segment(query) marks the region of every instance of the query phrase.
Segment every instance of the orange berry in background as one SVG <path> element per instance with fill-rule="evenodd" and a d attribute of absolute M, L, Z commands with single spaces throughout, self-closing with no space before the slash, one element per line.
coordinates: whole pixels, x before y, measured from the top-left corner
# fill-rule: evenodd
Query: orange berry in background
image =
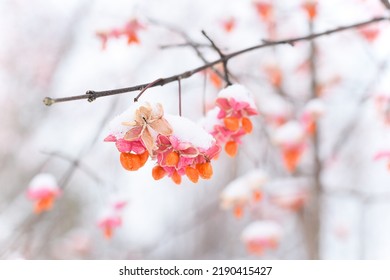
<path fill-rule="evenodd" d="M 306 12 L 308 15 L 310 20 L 313 20 L 317 15 L 317 3 L 313 2 L 307 2 L 303 4 L 303 8 Z"/>
<path fill-rule="evenodd" d="M 264 251 L 263 245 L 253 242 L 249 242 L 247 245 L 247 249 L 248 253 L 256 255 L 262 255 Z"/>
<path fill-rule="evenodd" d="M 130 44 L 132 43 L 139 44 L 140 42 L 140 41 L 136 33 L 134 32 L 130 32 L 128 35 L 127 41 L 129 45 Z"/>
<path fill-rule="evenodd" d="M 243 209 L 241 205 L 236 205 L 233 210 L 234 217 L 238 219 L 241 218 L 242 218 L 243 214 Z"/>
<path fill-rule="evenodd" d="M 237 154 L 238 148 L 238 144 L 234 141 L 228 141 L 225 145 L 225 150 L 226 152 L 229 156 L 233 157 Z"/>
<path fill-rule="evenodd" d="M 246 133 L 248 133 L 248 134 L 252 132 L 253 131 L 253 127 L 252 123 L 249 118 L 243 117 L 241 121 L 242 126 Z"/>
<path fill-rule="evenodd" d="M 103 233 L 105 238 L 107 239 L 111 239 L 113 235 L 113 231 L 111 227 L 107 227 L 107 225 L 104 229 L 104 232 Z"/>
<path fill-rule="evenodd" d="M 178 164 L 180 156 L 179 156 L 178 152 L 173 151 L 169 153 L 168 154 L 166 157 L 166 165 L 169 166 L 176 166 Z"/>
<path fill-rule="evenodd" d="M 273 66 L 273 65 L 271 66 L 267 66 L 265 69 L 265 71 L 272 85 L 276 87 L 276 88 L 280 88 L 282 86 L 283 76 L 281 69 L 277 66 Z"/>
<path fill-rule="evenodd" d="M 263 193 L 261 191 L 257 190 L 253 192 L 253 199 L 256 203 L 257 202 L 261 201 L 263 197 Z"/>
<path fill-rule="evenodd" d="M 192 167 L 188 166 L 185 169 L 186 176 L 190 179 L 189 180 L 193 182 L 193 183 L 197 183 L 199 179 L 199 171 L 196 169 Z"/>
<path fill-rule="evenodd" d="M 211 164 L 209 162 L 205 162 L 205 163 L 198 164 L 196 165 L 196 169 L 197 169 L 201 178 L 205 179 L 209 179 L 211 178 L 213 174 L 213 170 Z"/>
<path fill-rule="evenodd" d="M 54 195 L 49 195 L 42 198 L 37 201 L 34 208 L 34 212 L 37 214 L 41 213 L 41 212 L 50 210 L 53 206 L 55 198 Z"/>
<path fill-rule="evenodd" d="M 255 2 L 255 7 L 258 14 L 261 18 L 261 19 L 265 21 L 269 21 L 272 17 L 272 8 L 271 4 L 268 3 L 258 2 L 256 4 Z"/>
<path fill-rule="evenodd" d="M 227 129 L 231 131 L 235 131 L 239 129 L 239 119 L 235 117 L 226 117 L 228 118 L 224 118 L 224 124 Z"/>
<path fill-rule="evenodd" d="M 316 122 L 314 121 L 310 121 L 306 129 L 307 133 L 312 136 L 313 135 L 316 133 Z"/>
<path fill-rule="evenodd" d="M 211 82 L 214 86 L 214 87 L 218 89 L 222 88 L 222 79 L 213 71 L 208 72 L 210 73 L 210 78 Z"/>
<path fill-rule="evenodd" d="M 163 178 L 166 174 L 166 172 L 161 166 L 157 165 L 152 169 L 152 176 L 155 180 L 159 180 Z"/>
<path fill-rule="evenodd" d="M 142 164 L 141 163 L 141 159 L 139 155 L 130 153 L 121 153 L 120 156 L 120 161 L 124 169 L 131 171 L 133 171 L 137 170 L 144 165 Z"/>
<path fill-rule="evenodd" d="M 179 185 L 180 183 L 181 185 L 181 181 L 182 179 L 180 175 L 177 171 L 175 171 L 172 176 L 173 177 L 171 177 L 174 183 Z"/>
<path fill-rule="evenodd" d="M 295 171 L 302 153 L 301 149 L 299 148 L 295 148 L 293 149 L 288 149 L 283 151 L 283 159 L 285 166 L 289 172 L 293 172 Z"/>

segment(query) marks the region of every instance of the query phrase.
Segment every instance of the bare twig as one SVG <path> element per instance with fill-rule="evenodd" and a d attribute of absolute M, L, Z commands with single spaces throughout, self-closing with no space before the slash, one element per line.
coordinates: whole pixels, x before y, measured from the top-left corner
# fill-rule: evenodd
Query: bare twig
<path fill-rule="evenodd" d="M 230 81 L 229 76 L 229 72 L 227 67 L 227 63 L 228 61 L 226 58 L 226 56 L 210 37 L 208 36 L 204 30 L 201 30 L 202 34 L 208 39 L 211 44 L 213 48 L 219 55 L 222 61 L 224 72 L 224 77 L 228 87 L 229 85 L 233 84 Z"/>
<path fill-rule="evenodd" d="M 143 88 L 139 94 L 134 98 L 134 102 L 138 102 L 138 100 L 142 95 L 148 88 L 152 87 L 158 83 L 163 79 L 160 78 L 152 82 Z"/>
<path fill-rule="evenodd" d="M 74 164 L 87 175 L 93 180 L 97 183 L 102 183 L 103 181 L 93 170 L 84 164 L 83 164 L 79 158 L 74 158 L 68 155 L 58 152 L 53 152 L 43 151 L 42 153 L 47 155 L 51 157 L 54 157 L 59 158 L 70 163 L 70 164 Z"/>
<path fill-rule="evenodd" d="M 178 82 L 178 87 L 179 103 L 179 116 L 182 116 L 182 99 L 181 84 L 181 80 L 179 77 Z"/>
<path fill-rule="evenodd" d="M 389 0 L 380 0 L 385 7 L 385 8 L 390 10 L 390 4 Z"/>
<path fill-rule="evenodd" d="M 375 17 L 369 20 L 328 30 L 323 32 L 316 33 L 305 36 L 276 41 L 268 41 L 265 43 L 257 45 L 247 48 L 225 55 L 225 58 L 221 58 L 185 72 L 168 77 L 159 79 L 160 80 L 149 87 L 161 86 L 178 80 L 179 78 L 186 79 L 199 72 L 212 67 L 219 63 L 230 60 L 230 59 L 255 50 L 268 47 L 287 44 L 292 45 L 297 42 L 313 40 L 317 38 L 351 29 L 352 29 L 367 25 L 377 22 L 390 20 L 389 16 L 385 16 L 381 17 Z M 103 91 L 97 91 L 89 90 L 83 95 L 79 95 L 60 98 L 56 98 L 46 97 L 43 101 L 45 105 L 51 105 L 57 103 L 86 99 L 90 102 L 98 98 L 108 96 L 126 93 L 144 89 L 147 86 L 151 84 L 150 82 L 148 83 L 142 84 L 130 87 L 116 89 Z"/>

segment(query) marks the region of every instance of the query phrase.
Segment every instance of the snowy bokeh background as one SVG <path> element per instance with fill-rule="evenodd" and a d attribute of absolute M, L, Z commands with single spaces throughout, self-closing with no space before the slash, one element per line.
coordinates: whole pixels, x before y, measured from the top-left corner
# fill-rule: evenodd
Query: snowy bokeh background
<path fill-rule="evenodd" d="M 168 179 L 156 181 L 151 177 L 152 161 L 137 172 L 124 171 L 119 162 L 119 155 L 114 146 L 102 141 L 107 135 L 107 122 L 131 105 L 137 92 L 98 99 L 91 103 L 81 100 L 45 107 L 42 102 L 44 96 L 59 97 L 83 94 L 87 89 L 100 90 L 124 87 L 148 82 L 192 69 L 203 64 L 191 47 L 159 48 L 164 45 L 184 43 L 186 39 L 170 27 L 179 29 L 196 42 L 208 44 L 200 31 L 204 29 L 223 51 L 230 52 L 257 44 L 267 38 L 265 24 L 259 18 L 252 1 L 224 0 L 207 1 L 175 0 L 61 1 L 37 0 L 33 3 L 21 0 L 2 0 L 0 4 L 0 128 L 0 258 L 55 259 L 237 259 L 255 258 L 278 259 L 308 259 L 304 229 L 304 210 L 290 211 L 280 209 L 267 200 L 257 205 L 251 205 L 242 218 L 238 219 L 220 207 L 220 195 L 229 182 L 255 168 L 260 168 L 267 173 L 269 184 L 263 186 L 266 194 L 288 187 L 294 180 L 303 181 L 310 194 L 312 175 L 312 157 L 308 148 L 296 173 L 292 175 L 284 170 L 278 149 L 268 137 L 272 133 L 261 115 L 254 119 L 254 132 L 245 138 L 235 159 L 222 154 L 214 164 L 213 179 L 194 184 L 186 179 L 179 187 Z M 375 24 L 381 33 L 375 41 L 366 41 L 356 29 L 316 39 L 319 83 L 330 84 L 321 97 L 325 105 L 325 112 L 319 124 L 322 192 L 321 203 L 320 259 L 390 259 L 390 220 L 386 214 L 390 211 L 390 176 L 386 160 L 374 161 L 375 153 L 389 149 L 389 127 L 383 121 L 375 105 L 376 96 L 390 96 L 390 73 L 388 69 L 390 44 L 389 22 Z M 236 81 L 246 86 L 253 93 L 260 112 L 292 111 L 290 118 L 296 118 L 311 96 L 308 70 L 296 70 L 308 56 L 308 42 L 300 42 L 293 47 L 286 45 L 256 51 L 239 56 L 229 61 L 229 68 Z M 379 1 L 321 1 L 315 30 L 320 31 L 388 14 Z M 182 81 L 183 115 L 197 122 L 204 116 L 204 110 L 212 106 L 218 91 L 203 73 Z M 34 215 L 25 191 L 31 179 L 40 172 L 52 173 L 66 187 L 51 212 Z M 256 256 L 248 255 L 240 236 L 246 226 L 259 219 L 274 220 L 281 226 L 282 235 L 279 247 Z M 302 0 L 272 1 L 275 5 L 278 40 L 309 34 L 307 18 L 301 7 Z M 138 18 L 147 28 L 139 33 L 141 43 L 128 45 L 125 38 L 109 40 L 104 51 L 95 32 L 121 26 L 132 18 Z M 97 224 L 113 196 L 129 203 L 123 210 L 123 225 L 117 229 L 111 240 L 106 240 Z M 178 115 L 178 83 L 171 84 L 150 89 L 143 95 L 142 100 L 162 103 L 166 112 Z M 269 83 L 263 65 L 279 65 L 283 73 L 283 91 L 294 101 L 287 104 Z M 232 32 L 225 32 L 221 23 L 231 17 L 236 18 L 236 25 Z M 209 61 L 217 59 L 219 54 L 208 48 L 199 48 Z"/>

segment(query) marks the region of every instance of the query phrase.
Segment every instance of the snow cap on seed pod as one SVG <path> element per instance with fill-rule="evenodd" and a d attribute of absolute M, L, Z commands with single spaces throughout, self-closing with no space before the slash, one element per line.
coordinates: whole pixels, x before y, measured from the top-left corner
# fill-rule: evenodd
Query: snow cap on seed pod
<path fill-rule="evenodd" d="M 46 173 L 40 173 L 35 176 L 31 181 L 28 186 L 27 192 L 27 196 L 30 200 L 35 201 L 34 212 L 38 214 L 44 211 L 51 210 L 56 199 L 61 195 L 61 191 L 56 179 L 53 175 Z"/>
<path fill-rule="evenodd" d="M 122 225 L 122 213 L 128 202 L 127 200 L 122 197 L 118 195 L 114 195 L 109 198 L 106 206 L 103 210 L 97 222 L 98 227 L 102 230 L 105 238 L 110 239 L 112 238 L 115 230 Z"/>
<path fill-rule="evenodd" d="M 290 178 L 286 178 L 274 180 L 268 183 L 267 183 L 266 187 L 268 191 L 269 197 L 270 202 L 275 205 L 281 208 L 286 210 L 295 212 L 300 210 L 305 204 L 309 198 L 308 188 L 311 182 L 306 178 L 302 177 L 292 177 Z"/>
<path fill-rule="evenodd" d="M 325 111 L 325 106 L 322 100 L 318 98 L 317 98 L 310 100 L 305 106 L 301 118 L 301 122 L 304 126 L 305 130 L 309 135 L 313 135 L 315 133 L 318 119 L 324 115 Z"/>
<path fill-rule="evenodd" d="M 274 135 L 274 140 L 281 150 L 284 165 L 289 172 L 293 172 L 296 168 L 305 149 L 305 130 L 302 124 L 296 121 L 289 121 L 289 122 L 277 128 Z"/>
<path fill-rule="evenodd" d="M 258 202 L 262 200 L 263 196 L 262 186 L 266 183 L 267 177 L 264 171 L 259 169 L 255 169 L 242 176 L 237 178 L 229 183 L 224 189 L 221 194 L 221 207 L 224 209 L 232 209 L 233 213 L 236 218 L 241 218 L 244 212 L 244 208 L 253 202 Z"/>

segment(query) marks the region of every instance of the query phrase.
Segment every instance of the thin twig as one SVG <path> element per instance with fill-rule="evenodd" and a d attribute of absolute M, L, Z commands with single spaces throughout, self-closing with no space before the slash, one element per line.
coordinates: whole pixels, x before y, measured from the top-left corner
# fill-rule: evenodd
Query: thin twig
<path fill-rule="evenodd" d="M 84 164 L 77 158 L 72 158 L 72 157 L 59 152 L 53 152 L 43 151 L 42 153 L 47 155 L 51 157 L 56 157 L 63 160 L 68 162 L 71 164 L 73 164 L 77 162 L 77 167 L 81 170 L 93 180 L 97 183 L 102 183 L 103 181 L 94 171 Z"/>
<path fill-rule="evenodd" d="M 230 82 L 229 75 L 229 70 L 228 72 L 227 64 L 228 60 L 227 60 L 225 55 L 221 50 L 215 43 L 206 33 L 203 29 L 201 32 L 211 44 L 213 48 L 219 55 L 222 61 L 223 68 L 224 72 L 224 77 L 228 87 L 230 85 L 233 84 Z"/>
<path fill-rule="evenodd" d="M 367 25 L 377 22 L 390 20 L 390 17 L 385 16 L 381 17 L 375 17 L 369 20 L 328 30 L 323 32 L 316 33 L 305 36 L 276 41 L 268 41 L 265 43 L 246 48 L 226 55 L 224 59 L 221 58 L 185 72 L 168 77 L 159 79 L 159 81 L 148 87 L 162 86 L 178 80 L 178 78 L 185 79 L 190 77 L 196 73 L 212 67 L 217 64 L 222 62 L 225 60 L 227 61 L 233 58 L 252 51 L 263 48 L 279 45 L 285 45 L 283 44 L 294 45 L 296 42 L 313 40 L 317 38 L 351 29 L 352 29 Z M 92 101 L 98 98 L 131 92 L 143 89 L 152 83 L 147 83 L 130 87 L 116 89 L 103 91 L 97 91 L 89 90 L 83 95 L 79 95 L 60 98 L 55 98 L 47 97 L 43 100 L 44 104 L 49 106 L 53 104 L 58 103 L 86 99 Z"/>
<path fill-rule="evenodd" d="M 178 82 L 178 87 L 179 103 L 179 116 L 182 116 L 182 99 L 181 84 L 181 80 L 179 77 Z"/>
<path fill-rule="evenodd" d="M 139 94 L 134 98 L 134 102 L 138 102 L 138 100 L 142 95 L 148 88 L 152 87 L 157 84 L 163 79 L 160 78 L 152 82 L 143 88 Z"/>
<path fill-rule="evenodd" d="M 390 4 L 389 0 L 380 0 L 385 7 L 385 8 L 390 10 Z"/>

